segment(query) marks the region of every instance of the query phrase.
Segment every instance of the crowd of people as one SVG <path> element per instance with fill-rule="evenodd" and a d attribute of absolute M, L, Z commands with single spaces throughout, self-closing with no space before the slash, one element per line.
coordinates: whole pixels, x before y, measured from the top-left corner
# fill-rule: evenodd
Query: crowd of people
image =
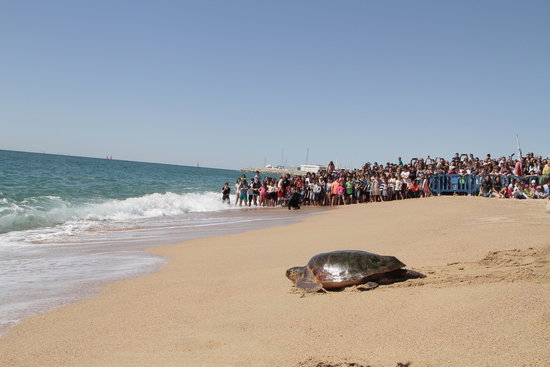
<path fill-rule="evenodd" d="M 474 194 L 487 197 L 526 199 L 541 199 L 549 197 L 550 159 L 529 153 L 514 160 L 514 156 L 494 158 L 489 154 L 483 159 L 469 155 L 456 153 L 451 159 L 435 158 L 413 158 L 406 164 L 399 156 L 396 163 L 377 164 L 368 162 L 360 169 L 349 170 L 345 169 L 337 169 L 332 161 L 324 168 L 315 173 L 308 172 L 304 175 L 293 176 L 286 174 L 276 178 L 267 176 L 262 178 L 258 170 L 249 183 L 245 174 L 236 180 L 234 188 L 235 204 L 239 206 L 286 206 L 297 209 L 301 205 L 328 206 L 418 198 L 431 196 L 430 177 L 437 174 L 447 174 L 480 176 L 479 191 Z M 222 190 L 224 202 L 231 203 L 231 188 L 227 182 Z M 504 177 L 507 184 L 503 184 Z"/>

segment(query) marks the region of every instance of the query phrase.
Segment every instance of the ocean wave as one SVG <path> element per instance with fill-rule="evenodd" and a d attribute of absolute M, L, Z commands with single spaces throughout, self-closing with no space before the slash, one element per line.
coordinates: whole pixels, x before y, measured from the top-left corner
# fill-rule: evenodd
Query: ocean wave
<path fill-rule="evenodd" d="M 91 227 L 94 222 L 117 221 L 127 221 L 148 218 L 185 215 L 186 213 L 219 211 L 230 208 L 221 201 L 221 194 L 212 192 L 178 194 L 169 192 L 164 194 L 157 193 L 125 199 L 90 202 L 84 202 L 72 201 L 53 196 L 30 197 L 18 202 L 11 200 L 1 200 L 0 205 L 0 233 L 40 229 L 57 226 L 64 224 L 71 224 L 70 228 Z"/>

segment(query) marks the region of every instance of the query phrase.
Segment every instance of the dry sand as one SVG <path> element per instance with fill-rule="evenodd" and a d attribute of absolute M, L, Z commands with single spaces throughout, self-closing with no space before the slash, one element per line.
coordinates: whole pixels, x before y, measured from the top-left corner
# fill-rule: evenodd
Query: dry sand
<path fill-rule="evenodd" d="M 434 198 L 341 207 L 296 224 L 207 239 L 195 240 L 150 250 L 171 260 L 159 272 L 143 277 L 116 282 L 104 288 L 98 296 L 25 320 L 0 339 L 0 366 L 133 366 L 319 366 L 550 366 L 550 214 L 545 212 L 546 202 L 487 199 L 472 197 L 441 197 Z M 294 291 L 284 272 L 289 266 L 304 265 L 313 254 L 338 249 L 357 249 L 396 256 L 412 269 L 426 273 L 426 277 L 362 292 L 351 290 L 302 297 Z"/>

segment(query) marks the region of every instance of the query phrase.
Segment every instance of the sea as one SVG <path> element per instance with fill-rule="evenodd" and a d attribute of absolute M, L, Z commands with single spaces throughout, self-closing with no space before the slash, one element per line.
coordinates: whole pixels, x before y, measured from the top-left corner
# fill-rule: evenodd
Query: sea
<path fill-rule="evenodd" d="M 231 170 L 58 155 L 0 150 L 0 334 L 24 318 L 94 295 L 106 283 L 157 271 L 167 260 L 144 251 L 148 247 L 176 243 L 185 246 L 185 240 L 226 234 L 293 222 L 308 214 L 276 208 L 255 208 L 239 207 L 234 204 L 234 182 L 243 172 Z M 221 201 L 221 189 L 225 182 L 229 182 L 232 192 L 230 206 Z"/>

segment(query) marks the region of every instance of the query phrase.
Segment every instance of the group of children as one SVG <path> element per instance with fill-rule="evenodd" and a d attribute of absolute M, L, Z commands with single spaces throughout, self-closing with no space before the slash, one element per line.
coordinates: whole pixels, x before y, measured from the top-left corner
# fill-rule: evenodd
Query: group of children
<path fill-rule="evenodd" d="M 484 177 L 483 181 L 480 187 L 479 195 L 485 197 L 511 198 L 522 199 L 544 199 L 549 197 L 549 192 L 550 188 L 548 184 L 541 185 L 537 179 L 531 179 L 528 183 L 521 180 L 517 180 L 507 185 L 502 185 L 500 177 L 499 175 L 493 177 L 489 175 Z"/>

